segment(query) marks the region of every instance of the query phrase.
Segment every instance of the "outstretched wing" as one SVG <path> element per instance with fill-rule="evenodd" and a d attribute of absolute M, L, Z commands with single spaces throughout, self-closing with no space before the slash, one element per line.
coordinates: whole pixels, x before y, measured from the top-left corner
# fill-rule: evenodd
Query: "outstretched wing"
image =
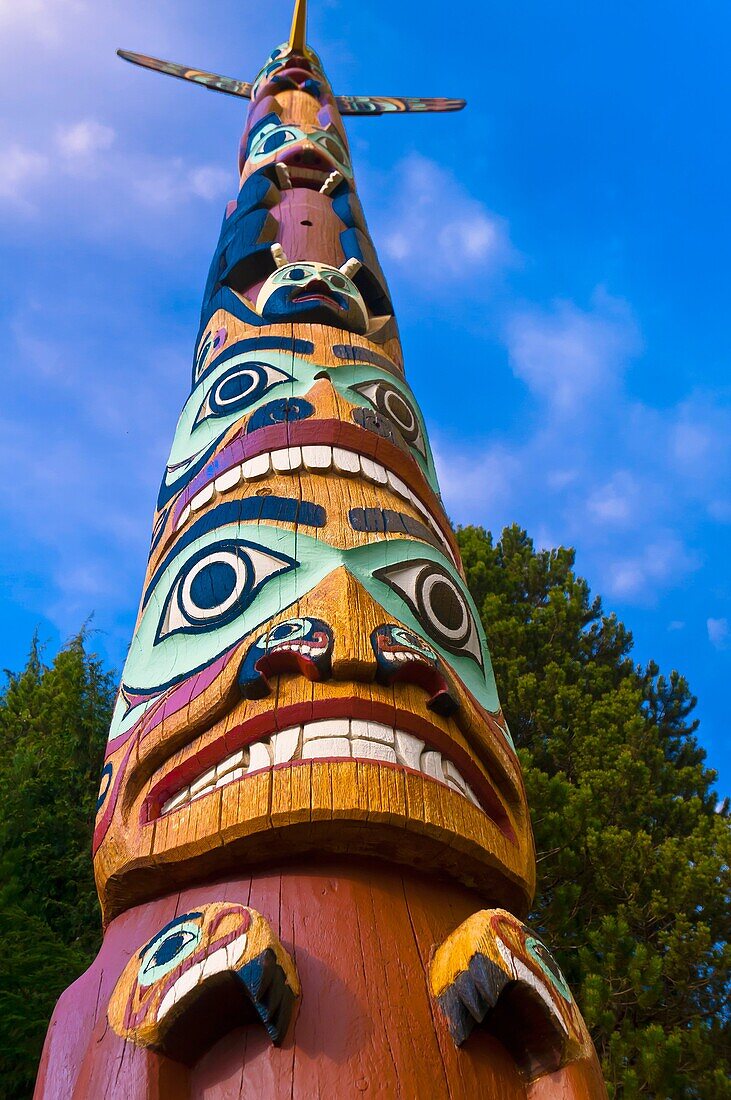
<path fill-rule="evenodd" d="M 335 96 L 338 107 L 342 115 L 376 115 L 395 112 L 443 112 L 460 110 L 465 107 L 466 101 L 462 99 L 440 98 L 363 96 Z"/>
<path fill-rule="evenodd" d="M 246 98 L 250 97 L 252 84 L 218 74 L 190 68 L 171 62 L 119 49 L 117 53 L 120 57 L 132 63 L 182 79 L 197 83 L 215 91 Z"/>

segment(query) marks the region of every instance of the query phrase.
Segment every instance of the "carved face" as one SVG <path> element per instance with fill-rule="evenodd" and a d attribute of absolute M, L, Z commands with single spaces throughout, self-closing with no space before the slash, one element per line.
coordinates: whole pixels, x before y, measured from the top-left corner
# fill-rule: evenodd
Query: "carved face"
<path fill-rule="evenodd" d="M 319 190 L 331 171 L 337 170 L 344 178 L 352 178 L 352 169 L 348 152 L 342 139 L 332 125 L 327 130 L 312 127 L 305 129 L 292 123 L 283 123 L 275 113 L 267 115 L 253 126 L 248 136 L 246 149 L 248 169 L 253 172 L 270 163 L 279 163 L 287 166 L 289 181 L 292 186 L 315 186 Z"/>
<path fill-rule="evenodd" d="M 237 903 L 215 902 L 173 918 L 133 955 L 117 982 L 108 1007 L 108 1021 L 116 1033 L 128 1040 L 160 1051 L 177 1060 L 192 1062 L 217 1038 L 245 1020 L 253 1008 L 277 1043 L 284 1035 L 293 1003 L 299 993 L 299 984 L 293 964 L 263 917 L 255 910 Z M 280 991 L 275 1015 L 257 995 L 263 969 L 267 969 L 271 994 L 273 981 Z M 211 994 L 215 998 L 216 1012 L 209 1011 Z"/>
<path fill-rule="evenodd" d="M 550 951 L 534 933 L 505 909 L 481 910 L 462 923 L 437 949 L 430 964 L 429 980 L 432 993 L 445 1015 L 454 1039 L 460 1046 L 480 1023 L 503 1042 L 528 1078 L 553 1071 L 568 1062 L 591 1056 L 591 1040 L 563 975 Z"/>
<path fill-rule="evenodd" d="M 518 768 L 503 724 L 479 618 L 459 572 L 454 542 L 430 483 L 432 467 L 421 420 L 405 384 L 366 363 L 326 368 L 302 356 L 238 349 L 235 344 L 205 365 L 182 415 L 172 452 L 139 617 L 114 715 L 96 837 L 100 885 L 151 841 L 169 865 L 188 856 L 193 835 L 204 848 L 217 842 L 222 810 L 234 833 L 258 837 L 252 856 L 266 854 L 270 814 L 261 819 L 258 807 L 265 786 L 267 804 L 299 769 L 348 769 L 349 781 L 336 787 L 341 801 L 327 812 L 347 825 L 332 841 L 337 849 L 357 820 L 359 762 L 369 761 L 374 783 L 384 767 L 398 785 L 387 819 L 413 825 L 409 785 L 427 783 L 435 798 L 454 806 L 420 810 L 420 818 L 438 813 L 444 836 L 490 858 L 497 846 L 512 874 L 529 881 L 530 841 Z M 367 417 L 387 421 L 379 406 L 400 420 L 376 432 Z"/>
<path fill-rule="evenodd" d="M 368 313 L 361 294 L 350 278 L 340 269 L 318 262 L 298 262 L 286 264 L 275 271 L 264 283 L 257 298 L 256 309 L 263 319 L 271 323 L 280 323 L 284 320 L 327 323 L 362 334 L 368 329 Z"/>
<path fill-rule="evenodd" d="M 264 92 L 271 91 L 272 87 L 283 90 L 293 86 L 302 87 L 308 76 L 320 81 L 325 79 L 321 60 L 314 50 L 307 46 L 299 57 L 293 57 L 288 43 L 284 43 L 274 49 L 253 81 L 251 97 L 254 101 Z M 305 86 L 303 90 L 316 94 L 316 90 Z M 296 83 L 298 76 L 302 76 L 302 80 Z M 291 74 L 287 80 L 287 69 Z"/>

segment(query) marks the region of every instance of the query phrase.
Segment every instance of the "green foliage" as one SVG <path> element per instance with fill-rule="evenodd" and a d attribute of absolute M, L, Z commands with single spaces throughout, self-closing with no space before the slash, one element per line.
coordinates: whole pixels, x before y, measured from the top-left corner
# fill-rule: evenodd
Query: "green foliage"
<path fill-rule="evenodd" d="M 729 1015 L 729 939 L 728 868 L 731 861 L 727 805 L 719 807 L 712 787 L 716 774 L 706 768 L 691 716 L 696 701 L 678 672 L 664 678 L 655 664 L 636 668 L 630 657 L 632 637 L 614 615 L 604 615 L 599 598 L 592 600 L 586 582 L 573 574 L 574 553 L 568 549 L 536 552 L 530 539 L 517 527 L 506 528 L 498 544 L 482 529 L 469 527 L 458 534 L 468 581 L 488 637 L 501 699 L 524 769 L 538 856 L 538 892 L 532 922 L 555 951 L 580 1004 L 595 1041 L 611 1095 L 626 1100 L 644 1097 L 673 1100 L 724 1100 L 731 1097 Z"/>
<path fill-rule="evenodd" d="M 50 667 L 45 666 L 35 638 L 26 668 L 19 676 L 11 675 L 0 697 L 0 938 L 4 948 L 0 955 L 0 1097 L 30 1096 L 48 1020 L 58 996 L 92 960 L 100 941 L 100 923 L 93 878 L 90 844 L 99 779 L 114 693 L 111 677 L 87 650 L 87 639 L 82 633 L 58 654 Z"/>

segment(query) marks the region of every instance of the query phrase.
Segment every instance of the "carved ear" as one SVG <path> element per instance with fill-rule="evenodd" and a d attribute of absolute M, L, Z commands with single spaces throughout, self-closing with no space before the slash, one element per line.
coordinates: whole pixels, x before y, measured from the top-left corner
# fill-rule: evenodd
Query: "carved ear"
<path fill-rule="evenodd" d="M 338 270 L 347 277 L 352 279 L 356 275 L 363 265 L 362 265 L 361 261 L 351 256 Z"/>
<path fill-rule="evenodd" d="M 279 243 L 276 243 L 271 246 L 271 253 L 277 268 L 280 268 L 287 265 L 289 261 L 283 248 Z"/>

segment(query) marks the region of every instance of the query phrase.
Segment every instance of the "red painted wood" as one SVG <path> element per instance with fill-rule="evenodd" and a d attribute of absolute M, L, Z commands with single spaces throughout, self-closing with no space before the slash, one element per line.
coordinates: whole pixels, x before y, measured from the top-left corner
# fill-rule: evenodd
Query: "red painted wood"
<path fill-rule="evenodd" d="M 427 968 L 431 950 L 472 912 L 492 902 L 456 884 L 386 864 L 343 860 L 311 861 L 187 890 L 125 912 L 110 925 L 95 964 L 60 998 L 48 1036 L 35 1095 L 38 1100 L 105 1097 L 109 1100 L 236 1100 L 243 1097 L 270 1100 L 319 1097 L 446 1098 L 453 1100 L 586 1100 L 598 1094 L 592 1066 L 575 1065 L 527 1088 L 511 1058 L 498 1041 L 479 1029 L 459 1051 L 427 992 Z M 276 1049 L 258 1023 L 237 1029 L 218 1042 L 191 1071 L 119 1038 L 106 1023 L 106 1006 L 125 963 L 167 920 L 200 904 L 231 899 L 254 907 L 265 916 L 295 960 L 302 986 L 302 1000 L 283 1045 Z"/>

